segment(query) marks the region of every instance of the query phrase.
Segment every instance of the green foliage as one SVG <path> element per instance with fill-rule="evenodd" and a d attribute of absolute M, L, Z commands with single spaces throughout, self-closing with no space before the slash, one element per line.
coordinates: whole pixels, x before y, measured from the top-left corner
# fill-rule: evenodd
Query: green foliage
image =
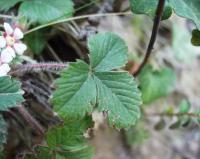
<path fill-rule="evenodd" d="M 184 100 L 182 100 L 179 106 L 179 113 L 185 113 L 189 112 L 190 108 L 190 103 L 189 105 L 188 101 Z"/>
<path fill-rule="evenodd" d="M 153 127 L 157 130 L 161 130 L 165 128 L 167 124 L 166 118 L 163 117 L 170 117 L 168 118 L 175 117 L 176 117 L 176 121 L 172 123 L 170 123 L 169 128 L 170 129 L 177 129 L 179 128 L 188 126 L 189 124 L 193 122 L 194 123 L 196 122 L 198 125 L 200 121 L 200 111 L 196 111 L 194 112 L 190 111 L 190 107 L 191 109 L 189 102 L 186 100 L 182 100 L 179 105 L 178 108 L 178 110 L 174 110 L 172 107 L 168 107 L 165 112 L 161 113 L 160 114 L 161 118 L 157 124 Z"/>
<path fill-rule="evenodd" d="M 178 22 L 174 21 L 173 23 L 173 27 L 172 34 L 173 35 L 172 42 L 172 46 L 175 58 L 179 61 L 186 64 L 192 64 L 194 59 L 196 59 L 199 53 L 198 49 L 190 43 L 191 39 L 191 33 L 186 26 L 181 26 L 185 24 L 186 23 Z M 195 35 L 197 35 L 196 33 Z M 191 51 L 192 50 L 194 51 Z"/>
<path fill-rule="evenodd" d="M 169 8 L 170 7 L 180 16 L 193 20 L 196 24 L 198 29 L 200 29 L 200 20 L 199 18 L 200 14 L 199 10 L 200 6 L 200 1 L 198 0 L 168 0 L 165 5 L 165 9 L 164 14 L 165 19 L 169 18 L 171 16 L 171 12 Z M 154 16 L 157 6 L 158 2 L 158 0 L 130 0 L 131 8 L 133 12 L 133 13 L 146 14 L 152 17 L 153 16 Z M 168 10 L 167 12 L 165 11 Z"/>
<path fill-rule="evenodd" d="M 7 77 L 0 77 L 0 111 L 6 111 L 10 108 L 15 107 L 22 102 L 23 102 L 23 95 L 22 97 L 23 92 L 20 88 L 20 82 L 10 78 L 11 77 L 5 76 Z"/>
<path fill-rule="evenodd" d="M 23 1 L 25 0 L 0 0 L 0 10 L 3 11 L 7 11 L 12 7 L 16 5 L 18 3 Z"/>
<path fill-rule="evenodd" d="M 37 55 L 41 53 L 45 47 L 47 42 L 47 36 L 46 34 L 48 30 L 44 29 L 40 30 L 39 30 L 31 33 L 25 36 L 25 40 L 27 44 L 34 54 L 38 54 Z"/>
<path fill-rule="evenodd" d="M 192 31 L 192 37 L 191 41 L 194 46 L 200 46 L 200 31 L 196 29 Z"/>
<path fill-rule="evenodd" d="M 140 115 L 140 111 L 139 106 L 141 103 L 140 94 L 135 83 L 133 79 L 127 72 L 123 71 L 112 71 L 112 69 L 117 69 L 125 65 L 127 57 L 127 49 L 124 42 L 116 35 L 109 33 L 103 33 L 105 34 L 100 34 L 90 37 L 89 42 L 90 58 L 91 62 L 90 66 L 82 61 L 78 61 L 75 63 L 71 63 L 68 69 L 65 69 L 61 74 L 61 76 L 56 82 L 58 89 L 54 92 L 52 101 L 55 107 L 55 110 L 63 117 L 68 119 L 77 118 L 84 116 L 86 112 L 91 113 L 94 107 L 97 106 L 98 110 L 101 111 L 107 112 L 109 121 L 110 124 L 114 125 L 118 128 L 127 127 L 134 124 Z"/>
<path fill-rule="evenodd" d="M 1 152 L 3 148 L 3 144 L 6 143 L 7 130 L 7 126 L 5 121 L 3 117 L 2 116 L 1 114 L 0 116 L 0 152 Z"/>
<path fill-rule="evenodd" d="M 156 10 L 158 2 L 158 0 L 130 0 L 131 9 L 133 13 L 140 14 L 144 14 L 148 15 L 153 19 L 155 15 Z M 172 10 L 168 3 L 167 4 L 164 10 L 164 12 L 162 18 L 163 20 L 167 19 L 171 16 L 172 12 Z"/>
<path fill-rule="evenodd" d="M 159 131 L 165 128 L 166 122 L 162 117 L 159 121 L 154 127 L 155 130 Z"/>
<path fill-rule="evenodd" d="M 88 39 L 88 45 L 90 53 L 90 63 L 93 70 L 97 72 L 104 72 L 119 68 L 125 65 L 127 61 L 127 51 L 128 53 L 127 47 L 124 41 L 117 36 L 109 33 L 107 34 L 99 34 Z"/>
<path fill-rule="evenodd" d="M 84 117 L 86 118 L 76 121 L 66 122 L 65 124 L 58 127 L 53 128 L 47 133 L 46 138 L 47 145 L 41 146 L 38 150 L 38 152 L 36 156 L 27 156 L 27 158 L 26 159 L 73 159 L 90 159 L 92 158 L 93 150 L 92 148 L 83 136 L 87 129 L 93 125 L 92 119 L 89 117 Z"/>
<path fill-rule="evenodd" d="M 62 18 L 67 18 L 72 16 L 73 12 L 73 4 L 71 0 L 64 0 L 66 1 L 60 0 L 30 0 L 28 1 L 24 1 L 20 6 L 19 10 L 19 14 L 24 16 L 28 18 L 29 20 L 33 22 L 37 22 L 42 24 L 47 23 L 51 21 L 56 20 Z"/>
<path fill-rule="evenodd" d="M 141 120 L 137 122 L 135 126 L 130 128 L 129 130 L 125 130 L 125 132 L 126 142 L 130 145 L 139 144 L 143 143 L 146 139 L 148 139 L 150 134 L 149 133 L 145 127 L 144 126 L 144 121 Z"/>
<path fill-rule="evenodd" d="M 198 29 L 200 29 L 200 14 L 199 10 L 200 6 L 200 1 L 198 0 L 169 0 L 172 7 L 176 13 L 177 14 L 180 16 L 190 19 L 195 23 Z"/>
<path fill-rule="evenodd" d="M 148 65 L 146 65 L 144 69 L 142 71 L 139 76 L 140 86 L 142 94 L 143 103 L 145 104 L 149 104 L 159 98 L 168 95 L 172 90 L 176 80 L 176 76 L 174 72 L 169 68 L 164 68 L 160 70 L 153 70 L 152 66 Z"/>

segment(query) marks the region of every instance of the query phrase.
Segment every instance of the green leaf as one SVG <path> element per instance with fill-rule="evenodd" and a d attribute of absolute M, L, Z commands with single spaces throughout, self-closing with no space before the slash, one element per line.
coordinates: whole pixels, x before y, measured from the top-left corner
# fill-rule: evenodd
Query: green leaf
<path fill-rule="evenodd" d="M 82 61 L 78 61 L 78 62 L 70 64 L 69 68 L 64 70 L 61 74 L 61 78 L 59 78 L 56 82 L 56 84 L 60 87 L 55 92 L 53 96 L 53 100 L 52 101 L 55 107 L 55 110 L 62 116 L 69 119 L 74 118 L 76 118 L 84 116 L 86 112 L 91 112 L 94 106 L 95 105 L 91 103 L 95 103 L 96 97 L 96 87 L 93 79 L 91 74 L 89 72 L 89 66 L 85 63 Z"/>
<path fill-rule="evenodd" d="M 192 31 L 192 37 L 191 41 L 194 46 L 200 46 L 200 31 L 196 29 Z"/>
<path fill-rule="evenodd" d="M 152 66 L 148 65 L 142 70 L 142 71 L 140 75 L 139 76 L 140 86 L 142 94 L 142 97 L 144 104 L 149 104 L 159 98 L 167 95 L 172 91 L 176 80 L 176 76 L 174 72 L 169 68 L 164 68 L 158 71 L 154 70 L 153 70 Z"/>
<path fill-rule="evenodd" d="M 176 129 L 180 127 L 182 122 L 181 121 L 179 118 L 178 120 L 169 126 L 169 129 Z"/>
<path fill-rule="evenodd" d="M 149 16 L 153 19 L 155 15 L 156 10 L 158 2 L 158 0 L 130 0 L 131 9 L 133 13 L 138 14 L 145 14 Z M 168 1 L 165 6 L 165 7 L 162 18 L 163 20 L 167 19 L 171 16 L 172 12 L 171 6 L 170 8 Z"/>
<path fill-rule="evenodd" d="M 60 0 L 31 0 L 27 1 L 24 1 L 21 5 L 19 9 L 19 14 L 24 16 L 28 18 L 31 22 L 37 22 L 42 24 L 46 23 L 62 18 L 67 18 L 72 16 L 73 12 L 73 2 L 70 0 L 64 0 L 66 1 Z"/>
<path fill-rule="evenodd" d="M 90 51 L 90 55 L 91 62 L 90 66 L 82 61 L 79 61 L 75 63 L 71 63 L 70 66 L 61 73 L 61 77 L 56 82 L 58 89 L 54 92 L 52 101 L 54 105 L 56 111 L 63 117 L 68 119 L 79 118 L 84 116 L 86 112 L 91 113 L 96 105 L 98 110 L 108 113 L 108 117 L 110 125 L 114 125 L 118 128 L 128 127 L 134 124 L 140 115 L 140 111 L 139 107 L 141 103 L 140 93 L 132 76 L 128 75 L 128 72 L 118 71 L 110 71 L 113 69 L 119 68 L 125 64 L 127 57 L 126 47 L 124 42 L 117 36 L 111 33 L 106 33 L 102 34 L 99 34 L 90 38 L 88 43 Z"/>
<path fill-rule="evenodd" d="M 180 16 L 190 19 L 195 23 L 198 29 L 200 29 L 200 14 L 199 10 L 200 6 L 200 1 L 198 0 L 169 0 L 171 5 L 176 13 L 177 14 Z"/>
<path fill-rule="evenodd" d="M 3 117 L 2 116 L 1 114 L 0 117 L 0 151 L 4 150 L 3 149 L 3 144 L 6 143 L 7 131 L 7 125 Z"/>
<path fill-rule="evenodd" d="M 0 0 L 0 11 L 7 11 L 18 3 L 23 1 L 25 0 Z"/>
<path fill-rule="evenodd" d="M 140 94 L 134 82 L 132 77 L 126 72 L 99 72 L 95 73 L 95 81 L 97 85 L 97 90 L 98 108 L 100 111 L 104 111 L 108 113 L 108 117 L 109 121 L 110 124 L 114 124 L 117 128 L 125 127 L 129 127 L 131 125 L 135 124 L 135 123 L 140 116 L 140 109 L 137 105 L 141 105 L 140 96 Z"/>
<path fill-rule="evenodd" d="M 160 131 L 164 129 L 166 125 L 166 121 L 162 118 L 161 119 L 154 127 L 155 130 Z"/>
<path fill-rule="evenodd" d="M 99 72 L 110 71 L 110 70 L 119 68 L 125 65 L 127 61 L 127 47 L 124 41 L 116 35 L 115 35 L 111 33 L 106 33 L 108 34 L 100 34 L 90 37 L 88 41 L 88 45 L 90 52 L 90 60 L 91 66 L 95 71 Z"/>
<path fill-rule="evenodd" d="M 25 36 L 25 40 L 27 44 L 32 51 L 33 53 L 37 55 L 41 53 L 45 47 L 47 42 L 47 38 L 46 34 L 47 30 L 42 29 L 42 30 L 35 31 Z"/>
<path fill-rule="evenodd" d="M 136 145 L 141 144 L 146 140 L 148 139 L 150 135 L 148 130 L 145 127 L 144 121 L 139 120 L 135 126 L 130 128 L 131 129 L 125 130 L 124 129 L 125 133 L 125 137 L 126 141 L 129 145 Z"/>
<path fill-rule="evenodd" d="M 188 101 L 184 100 L 182 100 L 179 106 L 179 113 L 185 113 L 189 112 L 190 108 L 190 105 Z"/>
<path fill-rule="evenodd" d="M 6 111 L 10 108 L 15 107 L 22 102 L 23 102 L 23 95 L 22 97 L 23 92 L 20 88 L 20 82 L 12 79 L 10 77 L 6 76 L 7 77 L 0 77 L 0 111 Z"/>
<path fill-rule="evenodd" d="M 84 134 L 88 128 L 93 126 L 92 118 L 88 117 L 83 118 L 83 119 L 75 121 L 67 122 L 63 125 L 58 126 L 53 128 L 47 133 L 46 138 L 47 145 L 45 147 L 40 147 L 36 156 L 27 156 L 27 158 L 26 159 L 76 159 L 92 159 L 93 149 L 91 146 L 84 137 Z"/>

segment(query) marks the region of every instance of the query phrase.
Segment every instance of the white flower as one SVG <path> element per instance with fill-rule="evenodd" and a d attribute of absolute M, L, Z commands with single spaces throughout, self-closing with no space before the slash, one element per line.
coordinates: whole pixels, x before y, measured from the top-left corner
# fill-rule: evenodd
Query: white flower
<path fill-rule="evenodd" d="M 13 59 L 14 57 L 15 59 L 15 55 L 16 57 L 14 50 L 10 47 L 8 47 L 4 49 L 0 54 L 0 63 L 10 63 Z"/>
<path fill-rule="evenodd" d="M 10 70 L 10 68 L 8 64 L 3 64 L 1 65 L 0 66 L 0 77 L 4 76 L 8 75 L 7 74 Z"/>
<path fill-rule="evenodd" d="M 6 48 L 4 47 L 8 48 L 8 47 L 13 50 L 12 52 L 19 54 L 17 55 L 22 55 L 27 48 L 28 47 L 19 40 L 23 38 L 23 36 L 24 36 L 22 31 L 18 28 L 13 29 L 10 25 L 11 24 L 5 23 L 4 22 L 4 27 L 5 31 L 3 35 L 4 36 L 0 36 L 0 48 Z"/>

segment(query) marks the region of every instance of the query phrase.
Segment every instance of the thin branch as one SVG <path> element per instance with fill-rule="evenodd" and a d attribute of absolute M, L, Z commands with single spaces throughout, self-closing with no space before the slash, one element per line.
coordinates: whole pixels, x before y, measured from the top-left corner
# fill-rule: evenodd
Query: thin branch
<path fill-rule="evenodd" d="M 73 17 L 71 18 L 63 19 L 49 23 L 42 25 L 39 26 L 29 30 L 26 32 L 25 31 L 25 35 L 40 29 L 50 26 L 57 24 L 71 21 L 75 20 L 79 20 L 92 17 L 97 17 L 110 16 L 114 16 L 125 15 L 129 15 L 133 13 L 129 12 L 120 12 L 118 13 L 108 13 L 96 14 L 92 14 L 80 16 Z"/>
<path fill-rule="evenodd" d="M 200 114 L 190 113 L 170 113 L 165 112 L 161 113 L 145 113 L 145 116 L 150 116 L 154 117 L 158 116 L 162 117 L 166 116 L 167 117 L 178 117 L 187 116 L 195 118 L 200 118 Z"/>
<path fill-rule="evenodd" d="M 165 0 L 159 0 L 157 7 L 156 13 L 154 21 L 154 23 L 151 36 L 149 44 L 144 58 L 143 61 L 136 72 L 135 71 L 134 76 L 137 76 L 141 71 L 145 65 L 147 63 L 153 49 L 154 45 L 154 43 L 155 43 L 159 28 L 160 23 L 164 8 L 165 2 Z"/>
<path fill-rule="evenodd" d="M 53 63 L 41 63 L 31 64 L 27 64 L 15 66 L 14 71 L 10 72 L 9 75 L 16 76 L 18 76 L 25 73 L 32 72 L 48 71 L 56 70 L 57 71 L 65 68 L 69 65 L 66 63 L 57 63 L 51 62 Z"/>
<path fill-rule="evenodd" d="M 0 18 L 2 18 L 13 19 L 15 17 L 8 15 L 0 14 Z"/>

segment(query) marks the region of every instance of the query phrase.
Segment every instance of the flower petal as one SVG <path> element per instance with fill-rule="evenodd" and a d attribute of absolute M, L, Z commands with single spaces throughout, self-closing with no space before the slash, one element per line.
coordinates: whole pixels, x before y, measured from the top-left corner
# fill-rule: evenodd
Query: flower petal
<path fill-rule="evenodd" d="M 27 46 L 25 44 L 21 43 L 15 43 L 14 46 L 15 50 L 18 55 L 22 55 L 27 48 Z"/>
<path fill-rule="evenodd" d="M 10 70 L 10 68 L 8 64 L 2 64 L 0 67 L 0 77 L 4 76 L 8 75 L 7 74 Z"/>
<path fill-rule="evenodd" d="M 1 53 L 1 56 L 0 61 L 4 63 L 8 63 L 12 61 L 15 56 L 16 56 L 14 50 L 10 47 L 5 48 Z"/>
<path fill-rule="evenodd" d="M 6 39 L 2 36 L 0 36 L 0 48 L 4 48 L 6 45 Z"/>
<path fill-rule="evenodd" d="M 11 35 L 13 32 L 13 28 L 9 25 L 11 24 L 5 23 L 4 22 L 4 27 L 6 34 Z"/>
<path fill-rule="evenodd" d="M 14 31 L 14 38 L 18 40 L 23 38 L 23 36 L 24 36 L 22 31 L 18 28 L 17 27 Z"/>

